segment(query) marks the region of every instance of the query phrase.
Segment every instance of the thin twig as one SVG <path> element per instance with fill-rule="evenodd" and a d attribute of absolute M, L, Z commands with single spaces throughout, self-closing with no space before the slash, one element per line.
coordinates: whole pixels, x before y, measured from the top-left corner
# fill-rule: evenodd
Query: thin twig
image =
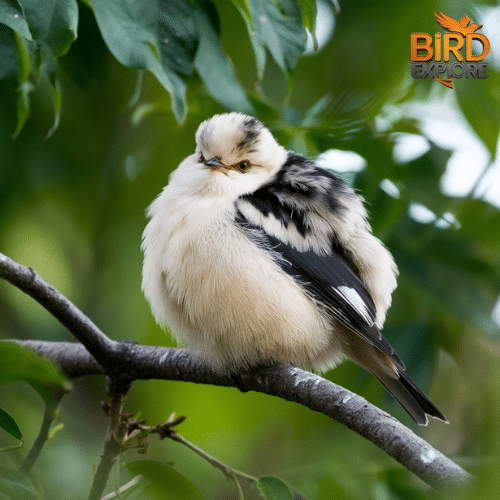
<path fill-rule="evenodd" d="M 141 422 L 132 422 L 132 428 L 141 430 L 151 434 L 155 433 L 159 435 L 161 439 L 168 438 L 183 444 L 200 456 L 216 468 L 222 471 L 228 478 L 233 479 L 233 475 L 235 474 L 250 481 L 256 481 L 256 478 L 252 476 L 236 470 L 233 468 L 216 459 L 175 431 L 173 427 L 177 426 L 184 421 L 186 417 L 183 416 L 177 417 L 176 417 L 174 412 L 165 423 L 153 426 L 148 426 Z"/>
<path fill-rule="evenodd" d="M 212 465 L 214 467 L 218 469 L 226 475 L 229 479 L 234 479 L 234 475 L 245 479 L 253 483 L 257 482 L 258 478 L 237 470 L 222 462 L 210 455 L 202 449 L 197 446 L 175 431 L 172 431 L 168 437 L 173 440 L 178 442 L 184 445 L 190 449 Z"/>
<path fill-rule="evenodd" d="M 25 459 L 21 468 L 21 472 L 28 473 L 39 456 L 43 446 L 47 442 L 51 425 L 57 415 L 60 402 L 66 392 L 62 390 L 54 389 L 53 394 L 52 401 L 47 403 L 43 419 L 39 433 L 33 445 Z"/>
<path fill-rule="evenodd" d="M 229 479 L 235 482 L 239 499 L 244 499 L 243 491 L 239 482 L 238 477 L 242 478 L 253 484 L 258 483 L 258 478 L 237 470 L 212 456 L 178 433 L 173 428 L 185 420 L 184 416 L 176 418 L 174 412 L 165 423 L 154 426 L 147 426 L 140 422 L 134 422 L 132 428 L 144 431 L 150 434 L 155 433 L 159 434 L 161 439 L 165 438 L 169 438 L 184 445 L 193 451 L 209 463 L 215 468 L 219 470 Z"/>
<path fill-rule="evenodd" d="M 118 498 L 121 493 L 123 493 L 131 488 L 137 484 L 143 477 L 140 473 L 134 477 L 128 482 L 124 485 L 119 488 L 115 491 L 103 497 L 102 496 L 102 500 L 110 500 L 114 498 Z"/>
<path fill-rule="evenodd" d="M 90 493 L 87 500 L 100 500 L 108 482 L 110 474 L 118 456 L 124 450 L 123 441 L 126 431 L 126 424 L 122 418 L 124 405 L 126 397 L 126 392 L 117 392 L 110 394 L 111 400 L 109 407 L 109 421 L 104 446 L 104 451 L 96 471 Z"/>

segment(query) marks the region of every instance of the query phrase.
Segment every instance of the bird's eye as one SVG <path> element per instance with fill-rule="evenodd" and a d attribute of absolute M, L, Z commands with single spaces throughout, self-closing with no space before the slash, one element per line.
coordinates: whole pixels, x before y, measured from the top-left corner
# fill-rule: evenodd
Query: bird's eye
<path fill-rule="evenodd" d="M 249 161 L 245 160 L 240 162 L 239 162 L 236 167 L 240 172 L 245 173 L 250 169 L 251 165 Z"/>
<path fill-rule="evenodd" d="M 198 161 L 199 163 L 203 163 L 205 162 L 205 158 L 203 154 L 203 153 L 200 152 L 199 154 Z"/>

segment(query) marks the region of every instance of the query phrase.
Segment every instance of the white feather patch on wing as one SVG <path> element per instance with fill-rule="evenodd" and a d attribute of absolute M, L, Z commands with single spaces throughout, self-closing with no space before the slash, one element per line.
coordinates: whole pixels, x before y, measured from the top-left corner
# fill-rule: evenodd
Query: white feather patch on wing
<path fill-rule="evenodd" d="M 373 318 L 370 314 L 366 304 L 356 290 L 347 286 L 342 286 L 338 287 L 331 287 L 335 292 L 356 311 L 369 326 L 373 326 L 374 322 Z"/>

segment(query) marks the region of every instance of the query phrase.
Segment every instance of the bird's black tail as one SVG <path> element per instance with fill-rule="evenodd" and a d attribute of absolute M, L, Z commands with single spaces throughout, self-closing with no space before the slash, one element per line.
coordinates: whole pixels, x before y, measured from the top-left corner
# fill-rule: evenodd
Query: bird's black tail
<path fill-rule="evenodd" d="M 375 374 L 379 380 L 415 421 L 418 425 L 427 425 L 428 421 L 427 415 L 438 419 L 448 423 L 448 421 L 442 413 L 429 399 L 409 377 L 404 370 L 399 370 L 399 378 L 393 378 L 386 375 Z"/>

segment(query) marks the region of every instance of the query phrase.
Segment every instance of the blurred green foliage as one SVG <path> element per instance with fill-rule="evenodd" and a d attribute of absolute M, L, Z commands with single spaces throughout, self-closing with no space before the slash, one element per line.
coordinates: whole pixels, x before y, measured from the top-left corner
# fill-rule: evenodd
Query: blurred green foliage
<path fill-rule="evenodd" d="M 367 200 L 374 232 L 389 246 L 400 268 L 400 277 L 384 332 L 406 363 L 411 374 L 452 422 L 447 427 L 436 421 L 414 431 L 478 476 L 470 491 L 437 494 L 372 445 L 327 418 L 302 407 L 260 394 L 241 394 L 237 390 L 160 381 L 136 382 L 126 405 L 153 424 L 162 422 L 173 410 L 188 417 L 178 431 L 219 460 L 255 476 L 279 476 L 309 499 L 360 499 L 497 498 L 500 487 L 500 358 L 499 327 L 491 314 L 500 290 L 500 213 L 498 206 L 470 194 L 459 199 L 443 192 L 442 181 L 451 154 L 426 135 L 424 112 L 416 119 L 404 113 L 405 106 L 443 99 L 452 93 L 467 122 L 494 159 L 500 123 L 499 60 L 489 65 L 489 78 L 480 81 L 460 79 L 451 91 L 430 80 L 410 80 L 410 33 L 439 31 L 432 13 L 442 11 L 456 18 L 467 13 L 479 23 L 479 12 L 463 1 L 341 1 L 341 13 L 334 18 L 334 5 L 326 1 L 186 0 L 147 2 L 126 0 L 0 0 L 0 250 L 34 269 L 72 300 L 111 338 L 173 346 L 171 339 L 155 325 L 141 291 L 141 235 L 145 222 L 144 210 L 167 182 L 169 174 L 194 148 L 194 133 L 201 120 L 228 109 L 252 113 L 265 122 L 284 146 L 312 158 L 329 149 L 356 152 L 367 161 L 362 171 L 344 173 Z M 75 381 L 73 391 L 63 399 L 59 419 L 65 426 L 44 449 L 29 478 L 21 480 L 15 473 L 37 434 L 43 414 L 43 400 L 22 380 L 1 385 L 0 448 L 18 445 L 21 436 L 26 446 L 0 455 L 0 498 L 85 499 L 102 449 L 106 420 L 98 404 L 105 396 L 102 376 Z M 5 282 L 0 282 L 0 338 L 67 340 L 72 336 L 33 300 Z M 233 484 L 179 443 L 153 440 L 146 458 L 160 462 L 182 483 L 182 475 L 205 499 L 238 498 Z M 412 427 L 407 415 L 386 396 L 378 382 L 348 362 L 326 375 L 384 408 Z M 303 24 L 312 30 L 316 7 L 334 26 L 333 35 L 317 53 L 304 53 L 306 39 Z M 394 153 L 398 139 L 408 133 L 427 138 L 429 149 L 410 161 L 398 161 Z M 414 203 L 426 207 L 435 215 L 426 223 L 411 216 Z M 132 477 L 118 469 L 109 486 L 119 486 Z M 258 489 L 246 488 L 244 498 L 260 498 Z M 8 364 L 0 364 L 0 380 L 7 380 Z M 132 464 L 139 456 L 131 449 L 124 458 Z M 396 190 L 390 194 L 382 187 L 388 179 Z M 487 26 L 492 34 L 499 26 Z"/>

